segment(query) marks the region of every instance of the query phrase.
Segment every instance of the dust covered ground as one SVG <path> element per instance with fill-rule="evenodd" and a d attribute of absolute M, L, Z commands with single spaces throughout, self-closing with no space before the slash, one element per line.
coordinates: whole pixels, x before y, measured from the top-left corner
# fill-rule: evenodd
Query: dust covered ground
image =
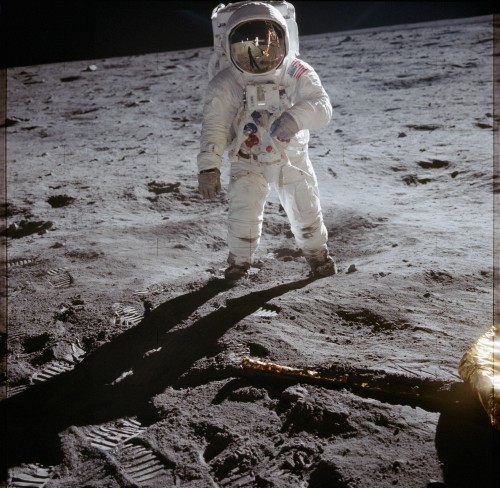
<path fill-rule="evenodd" d="M 301 56 L 315 67 L 331 97 L 335 115 L 330 125 L 312 134 L 309 153 L 318 176 L 330 248 L 339 266 L 338 276 L 317 280 L 307 279 L 307 264 L 297 249 L 285 215 L 275 196 L 269 200 L 258 261 L 250 277 L 232 288 L 220 278 L 226 260 L 227 164 L 223 173 L 224 192 L 219 200 L 202 201 L 197 192 L 196 162 L 209 49 L 16 68 L 8 70 L 8 204 L 7 208 L 8 270 L 7 398 L 0 405 L 8 430 L 6 476 L 9 486 L 82 487 L 346 487 L 498 487 L 499 439 L 474 395 L 456 374 L 459 360 L 472 343 L 493 325 L 493 193 L 493 73 L 493 25 L 490 16 L 470 19 L 302 37 Z M 338 381 L 309 383 L 241 368 L 242 357 L 315 370 Z"/>

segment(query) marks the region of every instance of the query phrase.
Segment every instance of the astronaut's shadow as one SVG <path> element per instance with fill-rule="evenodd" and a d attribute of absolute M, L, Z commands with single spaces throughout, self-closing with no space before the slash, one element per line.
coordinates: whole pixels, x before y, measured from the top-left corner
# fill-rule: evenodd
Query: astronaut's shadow
<path fill-rule="evenodd" d="M 456 385 L 464 390 L 461 394 L 463 401 L 442 410 L 437 426 L 435 442 L 439 459 L 442 465 L 444 482 L 448 488 L 496 488 L 500 486 L 500 431 L 491 426 L 487 416 L 481 405 L 477 396 L 467 385 Z"/>
<path fill-rule="evenodd" d="M 226 306 L 200 318 L 190 326 L 172 330 L 202 305 L 231 286 L 223 280 L 212 280 L 199 289 L 168 301 L 158 306 L 138 324 L 91 353 L 73 370 L 59 375 L 43 383 L 34 385 L 23 392 L 0 403 L 0 413 L 6 449 L 2 459 L 7 465 L 2 467 L 2 478 L 6 477 L 6 469 L 24 463 L 35 462 L 48 465 L 59 464 L 62 456 L 58 434 L 73 425 L 93 425 L 128 416 L 155 418 L 149 402 L 151 398 L 175 383 L 199 359 L 218 353 L 217 342 L 230 328 L 274 298 L 293 290 L 302 288 L 313 282 L 313 277 L 257 291 L 227 301 Z M 123 375 L 123 380 L 117 381 Z"/>

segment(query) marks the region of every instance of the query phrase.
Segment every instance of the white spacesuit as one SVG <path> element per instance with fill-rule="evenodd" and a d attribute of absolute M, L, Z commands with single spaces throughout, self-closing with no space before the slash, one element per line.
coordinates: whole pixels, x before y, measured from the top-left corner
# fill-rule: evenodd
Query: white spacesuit
<path fill-rule="evenodd" d="M 308 156 L 309 129 L 320 128 L 328 123 L 332 114 L 330 100 L 313 68 L 290 53 L 290 39 L 286 21 L 277 8 L 263 2 L 242 2 L 229 18 L 226 29 L 225 54 L 232 62 L 210 81 L 205 99 L 198 166 L 199 191 L 206 198 L 214 198 L 220 192 L 220 167 L 223 154 L 227 149 L 231 165 L 229 191 L 228 240 L 229 253 L 226 279 L 237 279 L 245 275 L 250 267 L 261 236 L 264 208 L 271 186 L 277 190 L 281 203 L 286 212 L 295 238 L 311 268 L 312 276 L 328 276 L 336 273 L 335 263 L 329 255 L 327 247 L 327 231 L 323 222 L 316 177 Z"/>

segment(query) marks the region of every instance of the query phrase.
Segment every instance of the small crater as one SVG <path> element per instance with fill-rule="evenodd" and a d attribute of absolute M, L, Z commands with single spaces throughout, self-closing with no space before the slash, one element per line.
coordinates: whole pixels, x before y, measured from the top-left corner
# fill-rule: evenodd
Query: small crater
<path fill-rule="evenodd" d="M 409 186 L 415 186 L 421 184 L 425 184 L 429 183 L 433 180 L 429 178 L 420 178 L 416 175 L 407 175 L 402 178 L 402 180 Z"/>
<path fill-rule="evenodd" d="M 156 195 L 168 193 L 178 193 L 180 186 L 180 182 L 174 183 L 169 183 L 153 181 L 153 182 L 148 183 L 148 187 L 149 191 L 155 193 Z"/>
<path fill-rule="evenodd" d="M 431 161 L 419 161 L 417 164 L 424 169 L 437 169 L 446 168 L 450 166 L 450 162 L 448 161 L 436 159 L 432 159 Z"/>
<path fill-rule="evenodd" d="M 323 438 L 333 436 L 348 436 L 357 430 L 349 423 L 350 414 L 346 411 L 334 411 L 312 403 L 303 400 L 299 400 L 291 405 L 291 408 L 286 412 L 284 424 L 282 430 L 294 434 L 301 432 L 308 432 Z"/>
<path fill-rule="evenodd" d="M 72 116 L 79 116 L 84 115 L 98 111 L 100 109 L 97 107 L 92 107 L 94 108 L 84 109 L 77 109 L 73 111 L 68 115 Z M 99 150 L 98 147 L 97 150 Z"/>
<path fill-rule="evenodd" d="M 442 126 L 435 124 L 410 124 L 405 126 L 409 128 L 418 131 L 433 131 L 438 129 Z"/>
<path fill-rule="evenodd" d="M 381 225 L 379 224 L 381 223 L 376 223 L 369 220 L 361 216 L 357 216 L 359 217 L 353 217 L 351 221 L 349 223 L 349 228 L 353 230 L 358 229 L 372 229 L 376 228 Z"/>
<path fill-rule="evenodd" d="M 76 323 L 76 313 L 79 308 L 72 306 L 74 305 L 69 305 L 61 304 L 58 309 L 54 313 L 54 319 L 63 322 Z"/>
<path fill-rule="evenodd" d="M 390 332 L 396 330 L 405 329 L 409 328 L 409 324 L 404 321 L 393 322 L 378 314 L 368 309 L 354 310 L 347 310 L 339 309 L 336 314 L 344 320 L 351 323 L 368 326 L 372 327 L 372 332 Z"/>
<path fill-rule="evenodd" d="M 450 283 L 453 281 L 453 277 L 448 273 L 444 271 L 436 271 L 433 270 L 426 272 L 426 276 L 429 281 L 432 281 L 442 283 Z"/>
<path fill-rule="evenodd" d="M 69 82 L 71 82 L 79 80 L 83 77 L 79 76 L 68 76 L 66 77 L 60 78 L 60 81 L 64 83 Z"/>
<path fill-rule="evenodd" d="M 2 128 L 6 128 L 11 127 L 19 123 L 19 121 L 15 119 L 10 118 L 6 118 L 4 123 L 0 124 L 1 129 Z"/>
<path fill-rule="evenodd" d="M 16 238 L 14 239 L 25 237 L 34 234 L 42 235 L 49 229 L 53 227 L 53 222 L 49 221 L 29 221 L 23 220 L 18 223 L 11 224 L 7 229 L 3 231 L 3 235 L 5 235 L 10 238 Z"/>
<path fill-rule="evenodd" d="M 384 87 L 391 89 L 406 89 L 424 86 L 428 86 L 437 82 L 439 82 L 445 79 L 445 76 L 441 75 L 433 75 L 419 78 L 417 77 L 413 77 L 409 79 L 398 79 L 384 83 Z"/>
<path fill-rule="evenodd" d="M 302 250 L 293 249 L 287 248 L 281 248 L 283 249 L 278 249 L 274 251 L 273 251 L 277 259 L 290 260 L 297 258 L 303 255 Z"/>
<path fill-rule="evenodd" d="M 276 236 L 286 235 L 290 230 L 290 224 L 280 222 L 264 221 L 263 226 L 263 232 L 266 234 Z"/>
<path fill-rule="evenodd" d="M 102 256 L 104 253 L 95 251 L 93 250 L 81 250 L 75 249 L 77 250 L 68 251 L 67 254 L 68 257 L 73 258 L 79 259 L 87 261 L 88 260 L 93 260 L 98 258 Z M 56 247 L 62 247 L 64 246 L 60 245 Z"/>
<path fill-rule="evenodd" d="M 270 352 L 268 348 L 257 343 L 249 343 L 248 345 L 250 353 L 251 356 L 263 358 L 269 356 Z"/>
<path fill-rule="evenodd" d="M 47 202 L 53 207 L 51 208 L 59 208 L 67 206 L 71 204 L 76 199 L 67 195 L 55 195 L 57 196 L 52 196 L 48 198 Z"/>
<path fill-rule="evenodd" d="M 257 388 L 253 386 L 249 386 L 240 388 L 232 392 L 228 395 L 228 399 L 232 401 L 254 403 L 259 400 L 267 399 L 268 397 L 267 391 L 264 389 Z"/>
<path fill-rule="evenodd" d="M 45 333 L 40 335 L 31 337 L 26 337 L 23 341 L 23 348 L 25 353 L 31 353 L 39 351 L 46 347 L 50 338 L 49 333 Z"/>
<path fill-rule="evenodd" d="M 25 218 L 31 218 L 32 216 L 31 211 L 27 209 L 21 209 L 10 203 L 6 203 L 5 216 L 8 217 L 12 217 L 16 215 L 21 215 Z"/>

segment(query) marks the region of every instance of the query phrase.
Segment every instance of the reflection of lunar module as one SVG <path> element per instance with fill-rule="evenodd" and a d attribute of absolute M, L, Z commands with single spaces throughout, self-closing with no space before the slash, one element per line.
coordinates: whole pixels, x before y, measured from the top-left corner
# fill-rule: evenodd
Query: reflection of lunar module
<path fill-rule="evenodd" d="M 473 389 L 477 391 L 479 398 L 490 419 L 491 424 L 498 429 L 500 429 L 500 326 L 493 327 L 477 340 L 464 355 L 459 366 L 459 373 L 462 379 L 470 384 Z"/>

